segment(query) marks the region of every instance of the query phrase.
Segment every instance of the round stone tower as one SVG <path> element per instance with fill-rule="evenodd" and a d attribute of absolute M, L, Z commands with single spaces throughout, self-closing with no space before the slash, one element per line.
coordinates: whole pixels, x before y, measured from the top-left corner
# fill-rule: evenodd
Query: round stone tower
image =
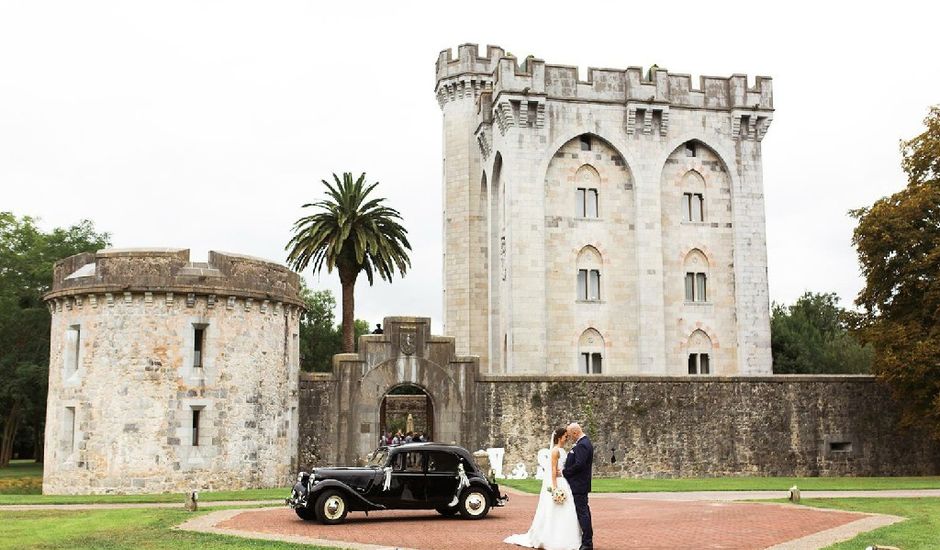
<path fill-rule="evenodd" d="M 206 264 L 190 262 L 187 249 L 114 249 L 76 255 L 55 263 L 53 288 L 45 297 L 52 314 L 49 388 L 45 439 L 44 494 L 130 493 L 233 489 L 282 486 L 289 480 L 297 454 L 297 418 L 299 358 L 299 320 L 302 309 L 299 275 L 282 266 L 252 257 L 212 251 Z"/>

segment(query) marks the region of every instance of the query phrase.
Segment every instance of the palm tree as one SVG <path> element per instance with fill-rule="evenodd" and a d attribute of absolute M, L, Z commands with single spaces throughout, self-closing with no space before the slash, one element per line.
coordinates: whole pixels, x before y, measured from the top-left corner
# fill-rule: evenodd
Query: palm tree
<path fill-rule="evenodd" d="M 354 286 L 359 273 L 364 271 L 371 286 L 376 274 L 390 283 L 396 269 L 403 277 L 410 264 L 408 252 L 412 249 L 406 237 L 407 231 L 397 221 L 402 219 L 398 211 L 382 204 L 385 199 L 368 197 L 379 182 L 366 185 L 366 173 L 354 181 L 351 173 L 343 173 L 342 181 L 334 172 L 334 182 L 321 181 L 327 187 L 327 198 L 314 203 L 303 204 L 303 208 L 312 207 L 318 209 L 317 213 L 298 219 L 294 225 L 294 235 L 287 245 L 289 265 L 299 272 L 312 263 L 314 272 L 320 272 L 325 264 L 328 272 L 338 269 L 342 288 L 343 351 L 348 353 L 354 351 Z"/>

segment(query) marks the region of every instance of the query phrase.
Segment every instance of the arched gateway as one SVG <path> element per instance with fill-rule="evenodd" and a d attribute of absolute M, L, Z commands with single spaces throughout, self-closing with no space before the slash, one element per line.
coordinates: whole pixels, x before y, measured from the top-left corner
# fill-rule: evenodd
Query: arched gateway
<path fill-rule="evenodd" d="M 361 336 L 358 354 L 342 354 L 334 356 L 333 373 L 336 395 L 334 408 L 337 443 L 332 459 L 339 464 L 353 464 L 377 446 L 380 434 L 390 428 L 388 415 L 389 397 L 395 398 L 400 388 L 416 388 L 426 396 L 427 426 L 434 441 L 458 444 L 471 449 L 477 444 L 472 424 L 475 384 L 479 370 L 478 357 L 456 357 L 454 337 L 431 336 L 429 317 L 386 317 L 384 321 L 385 334 Z"/>

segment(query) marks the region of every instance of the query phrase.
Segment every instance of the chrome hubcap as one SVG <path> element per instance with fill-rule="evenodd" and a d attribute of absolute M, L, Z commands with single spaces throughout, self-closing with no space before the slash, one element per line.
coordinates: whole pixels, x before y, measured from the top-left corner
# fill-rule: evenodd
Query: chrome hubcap
<path fill-rule="evenodd" d="M 485 501 L 485 497 L 479 493 L 472 493 L 467 497 L 466 502 L 466 507 L 469 512 L 474 515 L 481 513 L 484 507 Z"/>
<path fill-rule="evenodd" d="M 339 518 L 342 514 L 344 510 L 344 502 L 339 496 L 332 496 L 325 502 L 324 510 L 326 517 L 331 520 Z"/>

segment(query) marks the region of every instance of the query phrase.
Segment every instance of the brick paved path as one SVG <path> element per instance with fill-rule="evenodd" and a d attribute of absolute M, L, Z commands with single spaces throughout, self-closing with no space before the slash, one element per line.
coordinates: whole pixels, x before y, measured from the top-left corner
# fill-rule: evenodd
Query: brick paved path
<path fill-rule="evenodd" d="M 673 502 L 595 498 L 591 501 L 595 534 L 595 547 L 599 550 L 635 548 L 652 549 L 702 548 L 741 550 L 766 548 L 854 522 L 869 517 L 864 514 L 821 510 L 798 506 L 777 504 L 714 502 Z M 234 531 L 300 536 L 323 540 L 341 541 L 427 550 L 448 549 L 514 548 L 500 543 L 505 536 L 527 530 L 535 509 L 536 496 L 514 494 L 506 507 L 494 510 L 482 522 L 440 517 L 436 512 L 398 511 L 372 513 L 368 518 L 362 513 L 351 513 L 344 524 L 330 527 L 300 520 L 291 510 L 284 508 L 244 511 L 216 524 L 217 528 Z"/>

